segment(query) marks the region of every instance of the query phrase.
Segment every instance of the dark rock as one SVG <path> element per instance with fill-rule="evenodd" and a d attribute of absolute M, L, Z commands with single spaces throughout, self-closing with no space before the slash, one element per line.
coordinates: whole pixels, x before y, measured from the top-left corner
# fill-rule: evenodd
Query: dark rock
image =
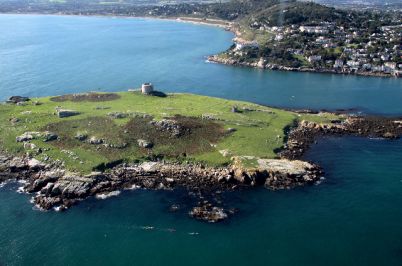
<path fill-rule="evenodd" d="M 35 205 L 36 203 L 41 208 L 45 210 L 48 210 L 55 206 L 60 204 L 62 202 L 61 198 L 57 197 L 49 197 L 41 195 L 39 195 L 34 198 Z"/>
<path fill-rule="evenodd" d="M 80 141 L 85 141 L 88 137 L 88 135 L 87 134 L 78 132 L 75 136 L 74 138 Z"/>
<path fill-rule="evenodd" d="M 111 112 L 107 114 L 109 115 L 108 116 L 114 119 L 122 119 L 127 117 L 128 115 L 127 113 L 115 112 Z"/>
<path fill-rule="evenodd" d="M 7 103 L 12 103 L 16 104 L 21 102 L 25 102 L 31 100 L 27 97 L 17 96 L 14 96 L 10 97 L 7 101 Z"/>
<path fill-rule="evenodd" d="M 239 113 L 240 111 L 237 106 L 232 106 L 231 111 L 233 113 Z"/>
<path fill-rule="evenodd" d="M 180 210 L 180 205 L 176 204 L 174 204 L 170 206 L 169 211 L 172 212 L 176 212 Z"/>
<path fill-rule="evenodd" d="M 214 207 L 207 203 L 202 204 L 204 205 L 198 207 L 194 207 L 189 213 L 190 216 L 197 219 L 213 223 L 221 221 L 227 218 L 228 218 L 228 216 L 226 212 L 225 212 L 223 208 L 215 207 Z"/>
<path fill-rule="evenodd" d="M 81 113 L 78 112 L 73 110 L 63 109 L 56 109 L 58 117 L 60 118 L 64 118 L 78 115 Z"/>
<path fill-rule="evenodd" d="M 58 135 L 54 133 L 50 132 L 44 132 L 43 135 L 43 140 L 44 142 L 48 142 L 51 141 L 56 140 L 58 139 Z"/>
<path fill-rule="evenodd" d="M 100 138 L 98 138 L 94 136 L 92 137 L 88 140 L 89 145 L 90 144 L 97 145 L 103 144 L 101 143 L 104 143 L 104 140 Z"/>

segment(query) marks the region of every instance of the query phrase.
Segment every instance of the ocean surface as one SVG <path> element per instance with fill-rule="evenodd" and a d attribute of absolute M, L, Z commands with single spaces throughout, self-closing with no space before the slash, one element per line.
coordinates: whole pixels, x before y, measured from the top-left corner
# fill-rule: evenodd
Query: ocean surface
<path fill-rule="evenodd" d="M 119 91 L 138 87 L 144 82 L 153 82 L 157 89 L 168 92 L 187 92 L 250 101 L 266 105 L 295 108 L 328 109 L 353 108 L 367 113 L 402 114 L 402 79 L 390 78 L 373 78 L 311 73 L 295 73 L 231 67 L 217 64 L 205 63 L 205 57 L 227 49 L 231 45 L 232 33 L 210 26 L 193 25 L 171 21 L 123 18 L 84 17 L 16 15 L 0 15 L 0 101 L 12 95 L 42 96 L 94 90 L 109 91 Z"/>
<path fill-rule="evenodd" d="M 336 138 L 322 138 L 305 154 L 305 159 L 317 162 L 325 169 L 325 179 L 319 184 L 287 191 L 274 191 L 260 189 L 224 194 L 227 206 L 238 208 L 238 214 L 226 222 L 217 224 L 202 223 L 188 217 L 187 213 L 192 204 L 183 192 L 123 191 L 119 196 L 104 200 L 90 199 L 63 213 L 37 211 L 30 202 L 30 195 L 15 193 L 20 184 L 8 183 L 0 188 L 0 265 L 234 265 L 402 265 L 402 140 L 367 139 L 354 137 Z M 153 81 L 160 90 L 197 93 L 251 101 L 275 106 L 313 108 L 357 108 L 364 112 L 402 115 L 402 80 L 391 79 L 263 71 L 205 63 L 205 56 L 222 50 L 229 46 L 233 35 L 217 28 L 158 20 L 84 17 L 0 15 L 0 98 L 4 99 L 11 95 L 42 96 L 89 90 L 116 91 L 138 86 L 145 81 Z M 168 212 L 171 204 L 179 204 L 182 208 L 176 213 Z"/>

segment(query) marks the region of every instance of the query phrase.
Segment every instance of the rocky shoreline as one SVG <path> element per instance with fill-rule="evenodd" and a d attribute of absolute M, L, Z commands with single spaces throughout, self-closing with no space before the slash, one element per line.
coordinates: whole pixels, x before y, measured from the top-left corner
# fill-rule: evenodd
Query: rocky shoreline
<path fill-rule="evenodd" d="M 213 168 L 205 167 L 199 164 L 181 164 L 158 162 L 146 162 L 139 164 L 122 164 L 115 167 L 106 172 L 93 172 L 87 175 L 82 175 L 64 170 L 57 164 L 45 164 L 33 158 L 0 155 L 0 166 L 1 170 L 0 181 L 5 181 L 9 179 L 24 181 L 25 184 L 22 191 L 33 195 L 32 200 L 37 207 L 43 210 L 65 210 L 82 200 L 91 197 L 106 197 L 117 191 L 125 189 L 135 189 L 168 190 L 181 187 L 186 189 L 191 194 L 196 196 L 198 203 L 189 213 L 191 217 L 210 222 L 216 222 L 226 218 L 233 212 L 214 205 L 218 203 L 204 200 L 225 191 L 230 191 L 258 186 L 263 186 L 270 189 L 283 189 L 313 183 L 321 178 L 321 169 L 316 165 L 300 161 L 276 160 L 266 160 L 267 169 L 259 170 L 248 170 L 229 168 Z"/>
<path fill-rule="evenodd" d="M 365 71 L 355 72 L 346 72 L 334 69 L 324 69 L 304 68 L 300 68 L 288 67 L 275 64 L 270 64 L 260 60 L 259 62 L 247 62 L 241 61 L 231 58 L 222 58 L 218 55 L 212 55 L 207 57 L 207 61 L 209 62 L 222 64 L 235 66 L 248 67 L 262 69 L 282 71 L 299 72 L 319 73 L 330 74 L 356 75 L 360 76 L 381 77 L 394 77 L 399 78 L 391 74 L 370 72 Z"/>
<path fill-rule="evenodd" d="M 327 124 L 321 124 L 313 122 L 302 121 L 287 133 L 288 138 L 285 147 L 279 154 L 282 159 L 258 159 L 258 167 L 250 169 L 245 169 L 238 165 L 233 157 L 233 166 L 219 168 L 207 167 L 200 164 L 184 163 L 170 163 L 159 161 L 128 164 L 123 163 L 103 172 L 93 172 L 87 175 L 83 175 L 65 170 L 59 162 L 43 163 L 27 155 L 19 157 L 8 155 L 4 152 L 0 152 L 0 183 L 12 179 L 23 181 L 25 185 L 21 190 L 26 193 L 32 194 L 32 202 L 42 210 L 66 210 L 78 202 L 90 197 L 103 198 L 117 194 L 121 190 L 132 189 L 171 190 L 177 188 L 183 188 L 196 198 L 197 204 L 189 212 L 189 216 L 203 221 L 216 222 L 226 219 L 233 214 L 233 210 L 223 208 L 216 196 L 224 192 L 259 187 L 264 187 L 270 189 L 288 189 L 314 183 L 321 179 L 323 173 L 319 166 L 312 163 L 299 160 L 307 149 L 314 143 L 317 137 L 329 135 L 351 135 L 395 139 L 402 135 L 402 118 L 365 117 L 349 116 L 345 120 L 333 121 Z"/>
<path fill-rule="evenodd" d="M 294 128 L 287 133 L 288 139 L 286 144 L 284 150 L 280 152 L 280 156 L 289 160 L 301 158 L 305 151 L 315 142 L 318 137 L 327 136 L 346 136 L 344 135 L 359 136 L 373 138 L 396 139 L 402 136 L 402 118 L 372 117 L 374 116 L 350 116 L 344 121 L 334 121 L 330 124 L 320 124 L 312 122 L 302 121 Z"/>

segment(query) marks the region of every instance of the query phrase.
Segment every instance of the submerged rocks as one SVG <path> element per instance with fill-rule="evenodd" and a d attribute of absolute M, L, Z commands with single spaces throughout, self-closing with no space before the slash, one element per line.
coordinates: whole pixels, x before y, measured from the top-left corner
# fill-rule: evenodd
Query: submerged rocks
<path fill-rule="evenodd" d="M 385 132 L 382 136 L 383 138 L 392 139 L 397 139 L 398 137 L 399 136 L 394 133 L 389 132 Z"/>
<path fill-rule="evenodd" d="M 211 204 L 207 203 L 203 203 L 201 206 L 195 207 L 189 212 L 189 215 L 194 218 L 212 223 L 214 223 L 222 221 L 229 217 L 228 216 L 228 215 L 223 208 L 212 206 Z"/>

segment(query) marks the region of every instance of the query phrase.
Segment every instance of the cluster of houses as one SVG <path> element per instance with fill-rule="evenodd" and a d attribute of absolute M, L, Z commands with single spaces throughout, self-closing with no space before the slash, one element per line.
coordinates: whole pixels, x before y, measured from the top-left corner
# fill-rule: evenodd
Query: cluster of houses
<path fill-rule="evenodd" d="M 375 72 L 398 76 L 402 76 L 402 25 L 384 26 L 379 28 L 379 31 L 371 33 L 366 29 L 360 29 L 352 27 L 348 28 L 327 22 L 322 22 L 317 25 L 312 26 L 298 25 L 294 25 L 278 27 L 278 26 L 271 27 L 255 23 L 249 25 L 260 32 L 266 32 L 272 36 L 270 43 L 272 45 L 287 45 L 286 50 L 295 55 L 304 57 L 312 66 L 320 69 L 324 68 L 344 72 Z M 258 43 L 253 42 L 247 43 L 236 43 L 236 50 L 239 51 L 245 47 L 258 47 Z M 332 56 L 331 60 L 320 54 L 323 50 L 331 51 L 331 53 L 337 57 Z M 290 39 L 294 42 L 283 42 Z M 300 43 L 304 44 L 300 48 Z M 297 46 L 291 46 L 295 43 Z"/>

